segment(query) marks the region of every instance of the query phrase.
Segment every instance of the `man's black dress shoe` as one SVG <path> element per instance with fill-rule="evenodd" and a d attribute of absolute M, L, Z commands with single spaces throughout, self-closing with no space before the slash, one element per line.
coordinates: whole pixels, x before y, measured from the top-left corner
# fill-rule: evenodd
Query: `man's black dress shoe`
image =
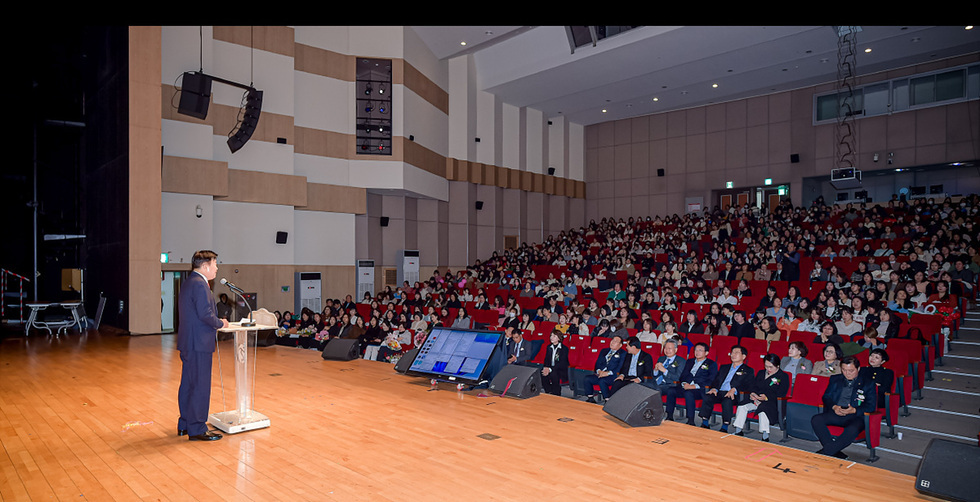
<path fill-rule="evenodd" d="M 193 436 L 189 436 L 189 441 L 207 441 L 220 440 L 223 436 L 220 434 L 208 431 L 203 434 Z"/>
<path fill-rule="evenodd" d="M 183 436 L 187 435 L 187 430 L 185 429 L 178 429 L 177 431 L 177 435 L 179 436 Z"/>
<path fill-rule="evenodd" d="M 848 456 L 842 452 L 840 451 L 832 455 L 835 457 L 844 460 L 848 459 Z"/>
<path fill-rule="evenodd" d="M 597 402 L 594 396 L 588 396 L 586 402 L 590 403 L 597 404 Z"/>

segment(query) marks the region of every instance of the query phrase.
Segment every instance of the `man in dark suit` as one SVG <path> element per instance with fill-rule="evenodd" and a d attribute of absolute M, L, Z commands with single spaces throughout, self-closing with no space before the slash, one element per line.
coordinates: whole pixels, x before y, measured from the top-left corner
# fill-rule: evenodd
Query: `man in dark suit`
<path fill-rule="evenodd" d="M 653 359 L 650 354 L 642 350 L 641 342 L 637 336 L 630 336 L 625 345 L 627 354 L 625 355 L 622 366 L 613 383 L 610 395 L 614 394 L 623 387 L 631 383 L 647 384 L 648 379 L 652 379 L 654 366 Z"/>
<path fill-rule="evenodd" d="M 721 428 L 721 432 L 728 432 L 728 428 L 734 413 L 734 406 L 742 404 L 742 398 L 739 393 L 750 389 L 755 376 L 754 371 L 744 362 L 748 355 L 747 350 L 739 345 L 734 345 L 730 352 L 731 363 L 722 365 L 709 389 L 705 393 L 699 415 L 702 419 L 702 428 L 710 428 L 708 421 L 712 414 L 714 405 L 720 403 L 723 424 Z"/>
<path fill-rule="evenodd" d="M 180 416 L 178 422 L 178 436 L 188 435 L 190 440 L 205 441 L 221 439 L 222 435 L 208 431 L 207 422 L 211 388 L 212 359 L 216 346 L 216 330 L 230 325 L 227 320 L 218 318 L 215 311 L 215 303 L 208 281 L 214 280 L 218 268 L 216 260 L 217 254 L 212 251 L 203 250 L 195 253 L 192 258 L 193 270 L 181 286 L 178 302 L 179 320 L 177 346 L 182 363 L 181 380 L 178 393 Z"/>
<path fill-rule="evenodd" d="M 745 318 L 745 311 L 739 310 L 733 314 L 733 321 L 729 330 L 729 336 L 736 337 L 739 341 L 743 338 L 755 338 L 755 329 L 751 323 Z"/>
<path fill-rule="evenodd" d="M 554 329 L 550 336 L 550 342 L 546 349 L 541 371 L 542 377 L 542 385 L 546 393 L 556 395 L 561 395 L 561 379 L 568 376 L 569 358 L 569 348 L 562 343 L 563 335 L 560 330 Z"/>
<path fill-rule="evenodd" d="M 852 355 L 842 358 L 841 373 L 830 377 L 827 388 L 823 396 L 824 411 L 811 417 L 811 425 L 822 446 L 816 453 L 846 459 L 847 455 L 842 452 L 864 429 L 864 414 L 876 410 L 877 393 L 874 380 L 860 373 L 860 361 Z M 843 432 L 835 438 L 829 431 L 828 426 L 843 427 Z"/>
<path fill-rule="evenodd" d="M 595 364 L 594 372 L 585 376 L 583 384 L 586 391 L 591 393 L 588 395 L 587 402 L 596 403 L 593 387 L 598 384 L 603 398 L 608 399 L 611 395 L 611 387 L 622 366 L 624 359 L 622 352 L 623 340 L 622 335 L 616 334 L 610 340 L 609 347 L 601 350 Z"/>
<path fill-rule="evenodd" d="M 517 329 L 512 329 L 512 336 L 508 339 L 507 344 L 508 364 L 525 365 L 530 358 L 530 345 L 527 341 L 523 340 L 522 331 Z"/>
<path fill-rule="evenodd" d="M 668 389 L 665 412 L 667 417 L 672 420 L 677 398 L 684 397 L 687 416 L 687 424 L 695 426 L 694 417 L 696 410 L 695 401 L 703 399 L 705 390 L 713 382 L 718 371 L 716 363 L 707 358 L 708 345 L 700 341 L 694 346 L 693 356 L 686 361 L 678 384 Z"/>
<path fill-rule="evenodd" d="M 678 341 L 671 339 L 667 339 L 662 345 L 662 354 L 658 359 L 653 371 L 654 387 L 660 390 L 662 396 L 666 396 L 669 388 L 674 386 L 675 382 L 679 381 L 682 372 L 685 365 L 685 359 L 678 356 Z M 667 420 L 673 420 L 672 416 Z"/>

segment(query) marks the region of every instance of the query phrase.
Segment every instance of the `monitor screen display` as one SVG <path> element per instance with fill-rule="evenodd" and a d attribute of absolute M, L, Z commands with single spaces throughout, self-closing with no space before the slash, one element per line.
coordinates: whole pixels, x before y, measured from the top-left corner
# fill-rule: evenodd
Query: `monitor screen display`
<path fill-rule="evenodd" d="M 494 331 L 468 330 L 444 328 L 434 328 L 420 347 L 414 360 L 406 372 L 410 375 L 430 377 L 455 382 L 477 384 L 482 380 L 483 373 L 495 350 L 501 343 L 504 333 Z"/>

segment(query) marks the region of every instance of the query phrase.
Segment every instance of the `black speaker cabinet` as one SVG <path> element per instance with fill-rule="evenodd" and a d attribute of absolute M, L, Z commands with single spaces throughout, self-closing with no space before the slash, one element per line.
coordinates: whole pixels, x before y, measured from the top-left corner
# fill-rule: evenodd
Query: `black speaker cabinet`
<path fill-rule="evenodd" d="M 418 353 L 418 348 L 413 348 L 413 349 L 403 354 L 395 365 L 395 370 L 399 373 L 405 374 L 413 362 L 415 358 Z"/>
<path fill-rule="evenodd" d="M 347 339 L 335 338 L 327 343 L 322 353 L 323 360 L 335 360 L 348 361 L 356 359 L 360 357 L 359 343 L 359 339 Z"/>
<path fill-rule="evenodd" d="M 258 330 L 254 342 L 250 337 L 248 340 L 248 346 L 253 346 L 264 347 L 271 346 L 276 344 L 276 330 L 270 329 L 265 330 Z"/>
<path fill-rule="evenodd" d="M 182 80 L 181 91 L 178 106 L 178 113 L 194 117 L 202 120 L 206 119 L 209 107 L 212 84 L 212 77 L 202 73 L 190 72 L 184 72 Z"/>
<path fill-rule="evenodd" d="M 603 407 L 604 411 L 621 420 L 631 427 L 650 426 L 660 425 L 665 415 L 664 408 L 660 392 L 637 383 L 632 383 L 619 390 L 606 401 Z"/>
<path fill-rule="evenodd" d="M 380 225 L 383 227 L 387 227 L 389 224 L 389 217 L 383 216 L 384 217 L 380 217 Z"/>
<path fill-rule="evenodd" d="M 790 159 L 791 163 L 798 163 L 800 162 L 800 158 L 799 154 L 791 154 L 791 155 Z"/>
<path fill-rule="evenodd" d="M 287 242 L 288 236 L 288 232 L 282 231 L 277 231 L 276 238 L 276 243 L 279 244 L 286 244 Z"/>
<path fill-rule="evenodd" d="M 523 399 L 533 397 L 539 395 L 542 387 L 541 379 L 540 368 L 531 366 L 524 366 L 512 364 L 508 364 L 501 369 L 494 377 L 491 382 L 489 388 L 492 391 L 498 392 L 504 395 Z"/>
<path fill-rule="evenodd" d="M 661 168 L 657 169 L 657 176 L 660 177 L 664 177 L 665 175 L 665 169 Z"/>
<path fill-rule="evenodd" d="M 980 478 L 977 474 L 977 468 L 980 464 L 980 447 L 970 444 L 934 438 L 929 443 L 919 463 L 915 488 L 921 493 L 945 500 L 960 501 L 978 500 L 980 496 Z"/>

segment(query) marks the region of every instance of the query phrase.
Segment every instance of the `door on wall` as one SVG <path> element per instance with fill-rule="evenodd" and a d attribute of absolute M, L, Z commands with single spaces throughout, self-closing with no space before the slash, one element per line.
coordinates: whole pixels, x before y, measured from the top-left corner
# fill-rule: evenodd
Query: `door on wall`
<path fill-rule="evenodd" d="M 720 197 L 720 206 L 723 211 L 728 211 L 732 204 L 732 194 L 725 194 Z"/>
<path fill-rule="evenodd" d="M 177 306 L 177 300 L 181 284 L 185 277 L 187 272 L 175 271 L 164 271 L 161 275 L 161 333 L 174 333 L 179 322 Z"/>
<path fill-rule="evenodd" d="M 737 204 L 739 207 L 743 207 L 745 205 L 749 203 L 749 194 L 748 192 L 745 192 L 737 194 Z"/>

